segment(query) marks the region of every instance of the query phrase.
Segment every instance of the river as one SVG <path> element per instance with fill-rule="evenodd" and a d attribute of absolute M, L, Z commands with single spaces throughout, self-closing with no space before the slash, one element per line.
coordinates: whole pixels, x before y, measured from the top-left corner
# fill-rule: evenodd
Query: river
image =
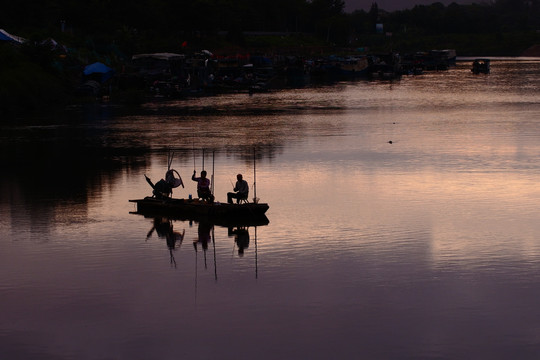
<path fill-rule="evenodd" d="M 233 94 L 145 104 L 136 111 L 126 111 L 109 103 L 71 110 L 46 121 L 29 119 L 1 127 L 0 237 L 0 358 L 7 359 L 396 359 L 538 359 L 540 355 L 540 186 L 540 61 L 508 60 L 493 61 L 491 75 L 472 75 L 469 62 L 460 62 L 449 70 L 402 78 L 397 81 L 359 81 L 257 94 Z M 182 176 L 186 187 L 173 190 L 176 198 L 197 193 L 190 174 L 204 168 L 213 176 L 216 200 L 223 202 L 238 172 L 243 174 L 255 196 L 269 204 L 268 225 L 247 228 L 241 236 L 224 227 L 205 228 L 196 222 L 140 216 L 129 201 L 152 193 L 143 175 L 158 180 L 164 176 L 170 152 L 174 152 L 172 165 Z M 210 243 L 200 243 L 201 231 L 211 236 Z"/>

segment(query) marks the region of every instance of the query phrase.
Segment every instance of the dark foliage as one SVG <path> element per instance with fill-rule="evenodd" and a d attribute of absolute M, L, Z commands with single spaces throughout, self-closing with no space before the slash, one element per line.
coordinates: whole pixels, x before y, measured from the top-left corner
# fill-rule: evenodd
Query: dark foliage
<path fill-rule="evenodd" d="M 56 103 L 73 84 L 84 65 L 96 61 L 101 61 L 119 69 L 133 54 L 147 52 L 193 52 L 208 48 L 215 52 L 240 51 L 286 53 L 324 49 L 335 52 L 339 49 L 368 49 L 375 52 L 395 50 L 403 52 L 448 48 L 455 48 L 459 55 L 518 55 L 531 46 L 540 42 L 540 0 L 507 0 L 485 1 L 470 5 L 451 4 L 447 6 L 436 2 L 430 5 L 418 5 L 411 9 L 388 13 L 374 2 L 370 10 L 345 13 L 343 0 L 108 0 L 73 1 L 69 0 L 20 0 L 4 3 L 0 15 L 0 24 L 7 31 L 30 40 L 25 46 L 0 45 L 0 79 L 2 83 L 0 112 L 5 113 L 7 109 L 36 109 L 45 104 Z M 69 49 L 67 58 L 48 50 L 41 43 L 48 38 L 54 39 Z M 19 92 L 31 92 L 32 101 L 21 100 Z M 376 24 L 384 24 L 384 33 L 376 33 Z"/>
<path fill-rule="evenodd" d="M 51 37 L 58 38 L 75 47 L 86 47 L 93 51 L 110 51 L 111 43 L 124 54 L 141 51 L 160 51 L 175 50 L 185 41 L 194 45 L 203 45 L 210 39 L 215 42 L 219 34 L 230 34 L 227 40 L 242 44 L 242 32 L 250 31 L 312 34 L 322 41 L 346 46 L 359 36 L 368 36 L 375 33 L 375 23 L 383 23 L 386 31 L 407 36 L 432 36 L 442 34 L 477 34 L 534 31 L 540 29 L 540 0 L 500 0 L 469 5 L 458 5 L 453 3 L 448 6 L 436 2 L 429 6 L 419 5 L 409 10 L 387 13 L 374 2 L 370 12 L 358 11 L 351 14 L 345 14 L 343 0 L 219 0 L 114 0 L 89 0 L 82 2 L 63 0 L 48 0 L 38 1 L 21 0 L 4 4 L 0 17 L 0 23 L 8 31 L 28 37 L 44 38 Z"/>

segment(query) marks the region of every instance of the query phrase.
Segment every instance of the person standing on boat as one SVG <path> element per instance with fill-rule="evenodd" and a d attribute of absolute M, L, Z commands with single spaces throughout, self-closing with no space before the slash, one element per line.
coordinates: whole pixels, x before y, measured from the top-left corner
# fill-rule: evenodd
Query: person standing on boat
<path fill-rule="evenodd" d="M 194 172 L 192 176 L 192 180 L 197 182 L 197 190 L 198 198 L 205 200 L 209 200 L 208 201 L 213 203 L 214 197 L 211 192 L 210 187 L 210 180 L 205 176 L 207 176 L 207 172 L 205 170 L 201 171 L 201 175 L 200 177 L 196 177 L 196 172 L 194 169 Z"/>
<path fill-rule="evenodd" d="M 248 184 L 243 178 L 242 174 L 238 174 L 237 177 L 237 181 L 235 186 L 233 190 L 235 192 L 231 192 L 227 193 L 227 199 L 229 204 L 233 203 L 232 199 L 236 197 L 237 201 L 248 198 L 249 188 Z"/>

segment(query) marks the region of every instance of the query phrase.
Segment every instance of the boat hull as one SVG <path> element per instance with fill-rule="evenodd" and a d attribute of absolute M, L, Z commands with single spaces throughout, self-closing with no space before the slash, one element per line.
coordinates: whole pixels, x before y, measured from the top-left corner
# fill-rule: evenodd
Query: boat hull
<path fill-rule="evenodd" d="M 241 221 L 252 222 L 260 219 L 268 221 L 265 214 L 269 207 L 267 203 L 248 203 L 238 204 L 216 203 L 211 204 L 197 199 L 158 199 L 151 197 L 146 197 L 142 199 L 128 200 L 137 204 L 137 213 L 145 215 L 166 216 L 182 219 L 191 220 L 208 220 L 216 222 L 243 222 Z"/>

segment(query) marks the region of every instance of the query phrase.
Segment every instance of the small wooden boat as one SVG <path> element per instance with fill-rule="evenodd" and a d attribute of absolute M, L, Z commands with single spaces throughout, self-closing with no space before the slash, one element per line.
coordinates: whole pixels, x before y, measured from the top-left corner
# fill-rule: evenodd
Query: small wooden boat
<path fill-rule="evenodd" d="M 128 200 L 137 204 L 137 214 L 156 216 L 159 215 L 173 218 L 191 220 L 208 220 L 215 223 L 225 222 L 238 223 L 244 222 L 249 223 L 255 222 L 268 223 L 265 213 L 270 208 L 267 203 L 253 203 L 246 202 L 238 204 L 232 204 L 216 202 L 212 203 L 202 200 L 197 199 L 163 198 L 160 199 L 148 196 L 143 199 Z"/>
<path fill-rule="evenodd" d="M 267 225 L 269 222 L 265 214 L 269 207 L 268 203 L 260 203 L 256 195 L 255 181 L 253 186 L 254 192 L 253 202 L 249 202 L 247 198 L 241 200 L 236 203 L 225 203 L 215 202 L 213 194 L 207 199 L 196 198 L 192 199 L 190 194 L 189 199 L 177 198 L 172 198 L 172 189 L 179 186 L 184 187 L 180 174 L 175 170 L 171 168 L 173 154 L 169 153 L 168 158 L 168 169 L 164 179 L 162 179 L 155 184 L 145 175 L 145 179 L 152 188 L 153 196 L 147 196 L 142 199 L 128 200 L 137 204 L 137 210 L 135 213 L 150 217 L 164 216 L 171 219 L 203 221 L 215 224 L 234 225 L 240 225 L 244 224 L 249 225 Z M 255 171 L 255 151 L 254 154 L 254 180 L 256 176 Z"/>
<path fill-rule="evenodd" d="M 481 74 L 479 73 L 488 74 L 490 73 L 490 59 L 475 59 L 473 63 L 471 71 L 475 74 Z"/>

